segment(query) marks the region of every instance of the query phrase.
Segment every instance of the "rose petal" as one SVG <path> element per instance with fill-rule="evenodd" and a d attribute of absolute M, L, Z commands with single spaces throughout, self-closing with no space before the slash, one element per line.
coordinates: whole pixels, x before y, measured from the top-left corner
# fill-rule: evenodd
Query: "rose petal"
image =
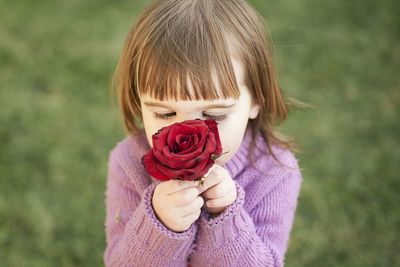
<path fill-rule="evenodd" d="M 213 153 L 217 154 L 221 154 L 222 152 L 222 147 L 221 143 L 218 129 L 217 124 L 218 123 L 214 120 L 204 120 L 205 124 L 208 125 L 208 126 L 210 130 L 213 134 L 215 139 L 216 147 L 216 151 Z"/>
<path fill-rule="evenodd" d="M 205 151 L 209 152 L 211 154 L 219 154 L 217 153 L 216 152 L 216 147 L 217 149 L 216 145 L 217 146 L 215 142 L 215 139 L 213 133 L 210 133 L 208 137 L 207 142 L 205 146 Z"/>
<path fill-rule="evenodd" d="M 175 127 L 171 128 L 168 134 L 167 140 L 167 144 L 170 148 L 174 148 L 174 146 L 176 142 L 176 136 L 181 134 L 184 135 L 191 135 L 196 133 L 197 132 L 197 128 L 193 126 L 189 125 L 180 124 L 176 124 Z"/>
<path fill-rule="evenodd" d="M 183 165 L 189 160 L 193 158 L 192 156 L 184 155 L 177 155 L 170 152 L 168 147 L 166 145 L 163 150 L 161 154 L 161 152 L 157 152 L 156 154 L 157 158 L 162 158 L 162 160 L 161 162 L 166 166 L 170 168 L 177 169 L 182 168 Z M 197 153 L 200 154 L 201 152 Z"/>
<path fill-rule="evenodd" d="M 173 174 L 177 175 L 174 177 L 180 178 L 186 181 L 192 181 L 198 178 L 199 178 L 197 173 L 190 169 L 178 169 L 180 170 L 175 170 L 177 171 Z"/>
<path fill-rule="evenodd" d="M 199 134 L 192 135 L 193 139 L 192 137 L 193 144 L 186 149 L 187 150 L 182 150 L 175 154 L 182 154 L 180 155 L 187 154 L 188 154 L 192 152 L 197 149 L 198 146 L 202 146 L 204 144 L 199 144 L 199 140 L 201 139 L 199 136 Z"/>
<path fill-rule="evenodd" d="M 193 140 L 195 135 L 196 137 L 196 134 L 192 135 L 177 135 L 175 139 L 177 140 L 175 140 L 177 147 L 177 149 L 175 153 L 187 150 L 187 149 L 193 145 Z"/>
<path fill-rule="evenodd" d="M 146 171 L 154 177 L 161 180 L 175 179 L 178 178 L 191 181 L 199 178 L 206 174 L 214 163 L 212 159 L 211 155 L 219 155 L 223 152 L 220 140 L 216 121 L 212 120 L 202 120 L 198 119 L 180 123 L 176 123 L 163 128 L 153 136 L 153 147 L 150 154 L 143 156 L 142 161 Z"/>
<path fill-rule="evenodd" d="M 153 134 L 152 138 L 153 146 L 153 150 L 162 150 L 162 149 L 166 143 L 167 137 L 168 137 L 168 133 L 170 128 L 163 128 L 160 130 L 155 134 Z"/>
<path fill-rule="evenodd" d="M 182 164 L 182 168 L 187 169 L 192 168 L 196 168 L 197 170 L 199 165 L 200 167 L 203 162 L 207 162 L 210 157 L 210 153 L 206 152 L 204 152 L 194 158 L 191 159 Z"/>
<path fill-rule="evenodd" d="M 185 179 L 185 175 L 182 175 L 182 169 L 174 169 L 170 168 L 167 166 L 163 164 L 157 164 L 156 167 L 159 171 L 171 179 L 176 179 L 178 178 Z"/>
<path fill-rule="evenodd" d="M 182 159 L 184 160 L 178 158 L 172 157 L 169 158 L 165 156 L 166 154 L 170 153 L 169 150 L 168 146 L 165 146 L 162 151 L 157 151 L 159 150 L 153 151 L 153 153 L 154 157 L 161 163 L 166 166 L 172 168 L 179 168 L 179 166 L 183 164 L 182 161 L 186 161 L 186 159 Z"/>
<path fill-rule="evenodd" d="M 188 154 L 184 154 L 180 155 L 181 154 L 175 154 L 170 151 L 167 148 L 167 147 L 163 149 L 162 155 L 165 161 L 170 162 L 170 161 L 174 162 L 175 161 L 179 163 L 177 164 L 182 164 L 179 162 L 185 162 L 196 157 L 202 153 L 203 152 L 203 148 L 201 147 L 195 151 L 192 152 Z M 171 163 L 167 164 L 170 165 L 170 164 Z"/>
<path fill-rule="evenodd" d="M 146 153 L 142 158 L 142 163 L 147 173 L 155 178 L 160 180 L 165 181 L 170 179 L 170 177 L 159 171 L 160 170 L 156 167 L 157 163 L 157 159 L 154 156 L 151 150 L 150 152 Z"/>

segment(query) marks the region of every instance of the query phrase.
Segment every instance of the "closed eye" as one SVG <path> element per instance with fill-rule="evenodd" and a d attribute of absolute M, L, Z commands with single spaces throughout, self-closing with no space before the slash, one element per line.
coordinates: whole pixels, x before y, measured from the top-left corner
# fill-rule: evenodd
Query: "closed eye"
<path fill-rule="evenodd" d="M 172 112 L 170 113 L 166 113 L 162 114 L 158 113 L 153 113 L 154 117 L 157 119 L 166 120 L 170 119 L 176 115 L 176 112 Z M 208 119 L 213 119 L 217 121 L 221 121 L 227 118 L 227 114 L 219 115 L 212 115 L 205 113 L 203 113 L 203 116 Z"/>
<path fill-rule="evenodd" d="M 170 113 L 161 114 L 157 113 L 153 113 L 155 118 L 158 119 L 162 119 L 164 120 L 169 119 L 176 115 L 176 113 L 174 112 Z"/>
<path fill-rule="evenodd" d="M 221 121 L 227 118 L 227 114 L 219 115 L 211 115 L 204 113 L 203 112 L 203 116 L 209 119 L 214 119 L 216 121 Z"/>

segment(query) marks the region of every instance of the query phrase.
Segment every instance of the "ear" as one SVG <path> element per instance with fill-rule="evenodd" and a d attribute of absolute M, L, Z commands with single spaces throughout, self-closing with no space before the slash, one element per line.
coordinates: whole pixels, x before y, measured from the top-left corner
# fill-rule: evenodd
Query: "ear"
<path fill-rule="evenodd" d="M 249 119 L 255 119 L 258 115 L 260 110 L 260 106 L 258 104 L 254 104 L 254 102 L 251 107 L 249 115 Z"/>

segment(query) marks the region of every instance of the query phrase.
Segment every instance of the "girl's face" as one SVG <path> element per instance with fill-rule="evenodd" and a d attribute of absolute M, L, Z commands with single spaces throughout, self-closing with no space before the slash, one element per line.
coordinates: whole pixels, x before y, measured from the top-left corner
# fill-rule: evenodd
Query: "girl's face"
<path fill-rule="evenodd" d="M 144 126 L 148 142 L 152 147 L 152 135 L 161 128 L 177 122 L 196 119 L 213 119 L 217 121 L 223 152 L 228 152 L 215 161 L 222 166 L 233 157 L 239 148 L 243 138 L 249 118 L 252 119 L 258 115 L 259 110 L 259 106 L 253 104 L 249 90 L 244 83 L 244 72 L 243 65 L 233 57 L 232 62 L 240 91 L 240 95 L 239 99 L 227 98 L 228 99 L 204 100 L 185 101 L 177 100 L 159 101 L 146 95 L 141 95 L 141 104 Z M 189 80 L 188 84 L 189 90 L 194 90 Z"/>

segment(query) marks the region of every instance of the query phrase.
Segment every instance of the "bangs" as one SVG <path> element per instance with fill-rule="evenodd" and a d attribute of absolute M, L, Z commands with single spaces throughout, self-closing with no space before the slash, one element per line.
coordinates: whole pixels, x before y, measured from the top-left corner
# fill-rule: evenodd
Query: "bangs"
<path fill-rule="evenodd" d="M 145 24 L 153 26 L 145 29 L 146 35 L 139 39 L 135 46 L 140 47 L 131 62 L 134 86 L 139 95 L 148 95 L 160 101 L 173 99 L 178 100 L 212 100 L 220 98 L 238 98 L 240 93 L 231 60 L 233 53 L 227 43 L 226 34 L 216 16 L 206 17 L 198 13 L 194 15 L 190 12 L 181 12 L 174 10 L 167 14 L 151 16 L 155 18 L 164 18 Z M 196 12 L 202 12 L 201 5 Z"/>

